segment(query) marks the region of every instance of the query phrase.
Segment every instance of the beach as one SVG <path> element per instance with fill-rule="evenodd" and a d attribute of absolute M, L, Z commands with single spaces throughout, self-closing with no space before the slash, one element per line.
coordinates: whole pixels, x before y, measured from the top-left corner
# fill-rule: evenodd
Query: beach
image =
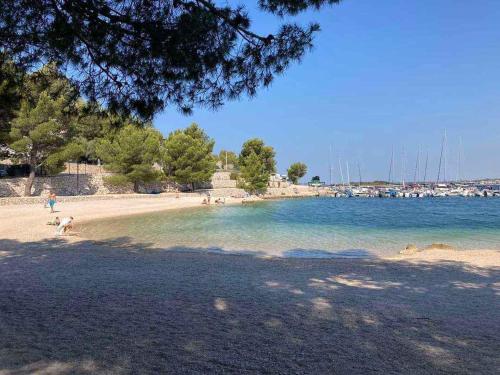
<path fill-rule="evenodd" d="M 328 259 L 284 258 L 256 255 L 215 254 L 196 248 L 171 248 L 166 251 L 150 243 L 136 243 L 125 236 L 105 241 L 95 241 L 76 236 L 54 237 L 54 227 L 45 224 L 53 217 L 74 216 L 77 224 L 105 218 L 201 206 L 202 196 L 163 196 L 77 201 L 58 204 L 54 215 L 41 205 L 0 206 L 0 375 L 32 373 L 61 374 L 111 373 L 115 374 L 148 373 L 233 373 L 364 374 L 497 373 L 500 368 L 498 353 L 500 324 L 500 251 L 486 249 L 462 251 L 433 249 L 387 258 L 353 259 Z M 235 198 L 226 203 L 242 203 Z"/>
<path fill-rule="evenodd" d="M 43 203 L 7 205 L 0 207 L 0 238 L 23 240 L 40 240 L 54 237 L 55 228 L 46 224 L 57 216 L 61 218 L 71 216 L 75 217 L 75 226 L 86 222 L 101 219 L 175 209 L 198 207 L 207 207 L 202 204 L 204 196 L 197 194 L 181 194 L 178 198 L 176 194 L 143 195 L 137 194 L 108 197 L 104 196 L 99 199 L 91 197 L 78 201 L 60 202 L 56 204 L 56 212 L 51 214 L 49 209 L 45 207 Z M 226 197 L 226 204 L 241 203 L 242 199 Z M 78 237 L 67 237 L 66 239 L 70 241 L 78 240 Z"/>

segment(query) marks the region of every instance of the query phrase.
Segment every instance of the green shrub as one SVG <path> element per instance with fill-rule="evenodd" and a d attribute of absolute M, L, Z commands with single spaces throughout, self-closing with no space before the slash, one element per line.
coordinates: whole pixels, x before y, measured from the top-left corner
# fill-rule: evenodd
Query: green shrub
<path fill-rule="evenodd" d="M 124 187 L 130 184 L 130 180 L 125 176 L 124 175 L 116 174 L 117 175 L 112 175 L 104 177 L 103 180 L 105 184 L 115 187 Z"/>

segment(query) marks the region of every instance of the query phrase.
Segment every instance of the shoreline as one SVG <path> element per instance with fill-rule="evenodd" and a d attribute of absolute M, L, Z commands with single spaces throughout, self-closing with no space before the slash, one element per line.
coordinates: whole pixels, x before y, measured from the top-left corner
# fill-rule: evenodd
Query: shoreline
<path fill-rule="evenodd" d="M 77 225 L 94 220 L 127 216 L 145 213 L 197 207 L 203 208 L 202 202 L 203 196 L 195 193 L 191 195 L 184 194 L 177 199 L 175 194 L 161 195 L 150 195 L 142 196 L 138 194 L 130 197 L 122 196 L 118 199 L 113 197 L 106 199 L 100 197 L 96 199 L 81 199 L 64 201 L 59 198 L 55 208 L 55 213 L 50 213 L 49 209 L 44 207 L 44 201 L 26 204 L 16 204 L 0 206 L 0 238 L 28 241 L 44 240 L 54 238 L 55 227 L 45 224 L 57 216 L 61 218 L 73 216 Z M 241 204 L 241 198 L 226 198 L 226 204 Z"/>
<path fill-rule="evenodd" d="M 175 194 L 144 196 L 137 195 L 128 197 L 122 196 L 118 199 L 111 197 L 107 199 L 100 198 L 96 200 L 89 199 L 79 200 L 59 201 L 56 207 L 56 213 L 52 214 L 41 203 L 37 205 L 32 204 L 0 206 L 0 238 L 19 241 L 19 243 L 52 240 L 57 239 L 54 227 L 45 224 L 56 216 L 63 217 L 71 216 L 75 217 L 75 228 L 83 226 L 95 220 L 132 216 L 156 212 L 218 206 L 213 203 L 209 206 L 200 204 L 204 195 L 193 193 L 180 195 L 177 199 Z M 390 262 L 437 262 L 445 260 L 469 263 L 480 267 L 500 267 L 500 250 L 488 249 L 473 249 L 469 250 L 455 249 L 428 249 L 405 255 L 399 254 L 388 256 L 380 256 L 375 258 Z M 72 236 L 59 237 L 69 244 L 92 241 L 93 240 L 79 234 Z M 315 259 L 330 260 L 334 262 L 340 259 L 351 259 L 351 261 L 362 261 L 367 258 L 349 258 L 332 256 L 327 258 L 310 258 Z M 242 204 L 245 199 L 226 197 L 226 205 Z M 269 254 L 268 258 L 277 259 L 290 259 L 288 258 Z M 278 196 L 273 198 L 277 200 L 284 199 Z M 218 196 L 214 194 L 213 199 Z M 266 201 L 270 199 L 262 199 Z"/>

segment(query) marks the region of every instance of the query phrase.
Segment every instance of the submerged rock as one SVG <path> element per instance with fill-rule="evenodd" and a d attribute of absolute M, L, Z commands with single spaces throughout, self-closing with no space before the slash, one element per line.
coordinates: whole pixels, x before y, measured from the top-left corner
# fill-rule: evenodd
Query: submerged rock
<path fill-rule="evenodd" d="M 419 250 L 418 249 L 415 244 L 409 244 L 405 247 L 406 248 L 402 250 L 398 253 L 405 255 L 410 255 L 415 253 Z"/>
<path fill-rule="evenodd" d="M 425 248 L 431 250 L 433 249 L 446 250 L 452 250 L 455 248 L 452 246 L 447 244 L 441 243 L 434 243 L 430 245 Z"/>

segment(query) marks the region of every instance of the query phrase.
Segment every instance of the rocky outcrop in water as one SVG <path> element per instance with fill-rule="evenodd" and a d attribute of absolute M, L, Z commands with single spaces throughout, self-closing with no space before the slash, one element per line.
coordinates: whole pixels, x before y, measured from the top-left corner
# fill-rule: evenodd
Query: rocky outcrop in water
<path fill-rule="evenodd" d="M 418 253 L 418 248 L 413 244 L 408 244 L 404 249 L 400 251 L 400 254 L 405 255 L 411 255 L 416 253 L 417 251 Z"/>

